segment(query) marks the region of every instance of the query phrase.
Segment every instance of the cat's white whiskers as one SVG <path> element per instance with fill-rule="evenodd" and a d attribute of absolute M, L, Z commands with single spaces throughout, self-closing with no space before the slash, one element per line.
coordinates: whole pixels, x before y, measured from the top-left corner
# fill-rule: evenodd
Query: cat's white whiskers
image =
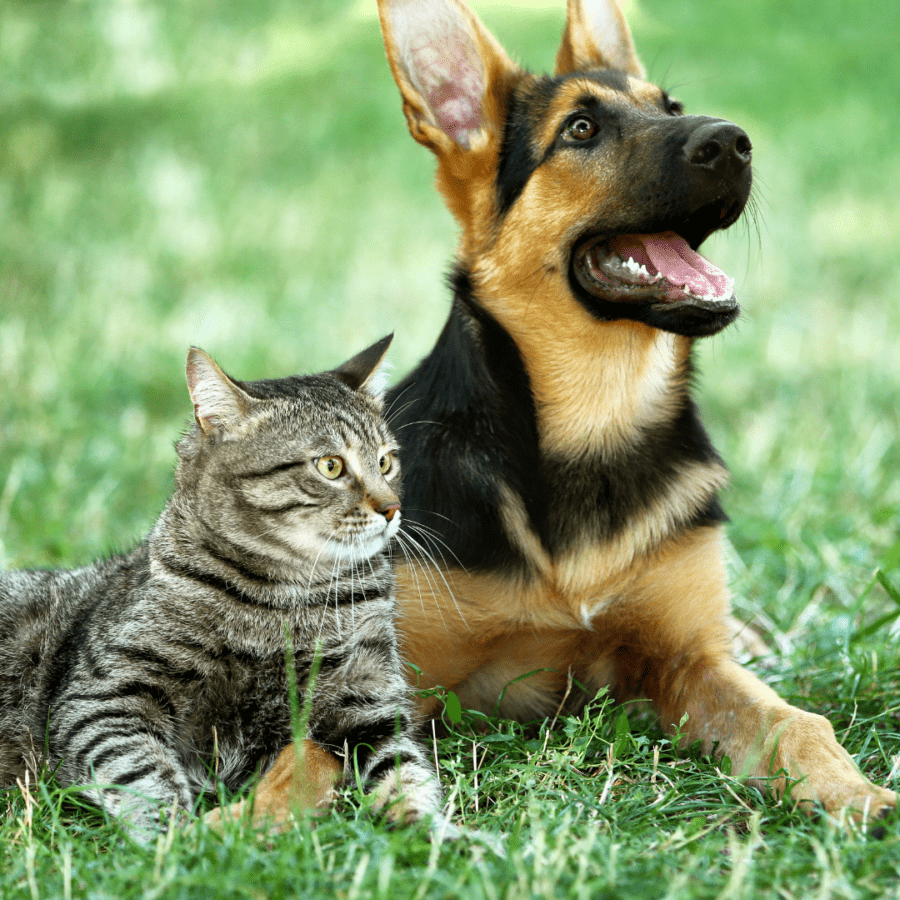
<path fill-rule="evenodd" d="M 398 532 L 396 539 L 397 544 L 404 556 L 408 568 L 412 575 L 415 584 L 416 594 L 418 595 L 423 614 L 426 610 L 418 575 L 418 567 L 414 558 L 407 549 L 403 542 L 403 537 L 402 533 Z"/>
<path fill-rule="evenodd" d="M 442 605 L 439 601 L 440 596 L 437 590 L 437 583 L 430 573 L 428 566 L 419 566 L 417 556 L 423 556 L 433 563 L 435 568 L 444 580 L 445 585 L 450 596 L 460 613 L 460 617 L 465 621 L 451 590 L 436 562 L 426 549 L 421 546 L 408 532 L 404 537 L 419 553 L 413 555 L 413 559 L 410 564 L 413 573 L 416 578 L 417 588 L 420 594 L 420 600 L 422 600 L 421 587 L 417 576 L 420 569 L 429 586 L 433 600 L 437 601 L 434 605 L 440 616 L 442 624 L 446 630 L 447 625 L 442 612 Z M 423 612 L 425 607 L 423 602 Z"/>
<path fill-rule="evenodd" d="M 358 545 L 361 559 L 357 560 L 356 555 L 351 552 L 350 569 L 351 597 L 351 621 L 355 630 L 355 599 L 354 578 L 358 583 L 361 597 L 364 598 L 365 590 L 363 574 L 358 568 L 359 562 L 368 558 L 364 553 L 362 535 L 354 533 L 353 538 L 354 542 Z"/>
<path fill-rule="evenodd" d="M 414 425 L 425 424 L 440 426 L 444 424 L 438 421 L 430 420 L 417 420 L 415 421 L 407 422 L 395 429 L 395 431 L 399 431 L 403 429 Z"/>
<path fill-rule="evenodd" d="M 373 580 L 377 579 L 377 575 L 375 571 L 374 567 L 372 563 L 372 555 L 364 557 L 366 558 L 363 561 L 368 568 Z"/>
<path fill-rule="evenodd" d="M 441 558 L 441 565 L 439 565 L 434 552 L 407 532 L 406 537 L 426 560 L 432 564 L 434 570 L 440 577 L 463 623 L 468 627 L 468 624 L 450 585 L 443 572 L 442 566 L 446 566 L 446 562 L 439 548 L 435 547 L 435 551 Z M 421 530 L 423 527 L 416 523 L 406 522 L 410 529 L 419 529 L 419 535 L 423 541 L 430 541 L 433 545 L 436 539 Z M 428 570 L 422 569 L 430 580 L 431 576 L 427 574 Z"/>
<path fill-rule="evenodd" d="M 322 614 L 319 624 L 319 629 L 317 637 L 317 642 L 321 639 L 325 623 L 328 617 L 328 602 L 330 597 L 331 585 L 334 579 L 334 564 L 328 577 L 327 586 L 324 602 L 322 608 Z M 319 560 L 323 553 L 327 544 L 327 542 L 322 545 L 316 557 L 310 570 L 309 582 L 307 587 L 308 593 L 312 593 L 312 581 L 317 571 L 317 567 Z M 321 584 L 325 583 L 324 579 L 316 583 Z M 336 601 L 336 613 L 338 603 Z"/>
<path fill-rule="evenodd" d="M 469 575 L 468 571 L 452 548 L 444 541 L 437 530 L 420 522 L 414 521 L 406 523 L 424 538 L 429 540 L 434 544 L 439 544 L 448 551 L 455 561 L 457 566 L 467 575 Z M 447 566 L 446 559 L 441 551 L 436 546 L 436 552 L 440 554 L 442 563 Z"/>
<path fill-rule="evenodd" d="M 342 627 L 342 617 L 340 607 L 340 595 L 342 578 L 344 572 L 339 561 L 335 560 L 333 564 L 332 575 L 332 584 L 334 585 L 335 599 L 335 611 L 338 636 L 343 643 L 344 637 Z M 352 612 L 352 586 L 351 588 L 351 614 Z"/>
<path fill-rule="evenodd" d="M 412 400 L 408 401 L 401 408 L 397 410 L 396 405 L 403 396 L 413 385 L 410 385 L 392 399 L 390 403 L 385 410 L 383 416 L 386 422 L 390 425 L 393 418 L 404 411 L 416 401 Z"/>
<path fill-rule="evenodd" d="M 426 569 L 422 567 L 416 554 L 407 543 L 407 536 L 403 534 L 397 534 L 398 541 L 406 559 L 407 565 L 413 577 L 423 613 L 427 612 L 424 600 L 422 577 L 428 586 L 433 598 L 437 597 L 434 585 Z M 442 608 L 440 604 L 436 605 L 443 622 Z"/>
<path fill-rule="evenodd" d="M 343 640 L 341 629 L 341 622 L 339 596 L 339 581 L 337 568 L 338 564 L 337 560 L 332 559 L 331 570 L 329 574 L 323 607 L 323 613 L 319 625 L 319 629 L 316 642 L 318 644 L 321 640 L 326 621 L 329 618 L 328 613 L 328 608 L 333 585 L 335 589 L 335 613 L 334 617 L 339 639 Z M 332 532 L 332 536 L 329 536 L 329 541 L 335 532 Z"/>
<path fill-rule="evenodd" d="M 431 510 L 425 510 L 417 508 L 410 507 L 406 507 L 407 511 L 420 512 L 424 512 L 431 515 L 441 518 L 450 523 L 453 524 L 453 520 L 447 516 L 435 511 Z"/>

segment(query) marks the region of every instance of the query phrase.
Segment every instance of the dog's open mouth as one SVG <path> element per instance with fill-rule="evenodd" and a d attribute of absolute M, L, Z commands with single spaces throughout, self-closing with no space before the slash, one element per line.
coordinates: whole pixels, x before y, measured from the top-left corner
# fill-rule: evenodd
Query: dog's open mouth
<path fill-rule="evenodd" d="M 587 292 L 613 302 L 642 301 L 672 309 L 688 306 L 714 312 L 724 312 L 737 309 L 733 279 L 694 251 L 683 237 L 672 231 L 653 234 L 631 234 L 586 243 L 577 252 L 574 261 L 574 270 L 580 284 Z"/>

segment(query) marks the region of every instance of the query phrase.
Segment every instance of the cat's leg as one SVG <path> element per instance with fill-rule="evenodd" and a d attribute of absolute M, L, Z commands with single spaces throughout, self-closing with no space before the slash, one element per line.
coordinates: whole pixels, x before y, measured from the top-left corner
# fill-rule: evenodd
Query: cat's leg
<path fill-rule="evenodd" d="M 207 814 L 206 821 L 217 827 L 225 817 L 240 817 L 250 807 L 253 824 L 278 830 L 288 824 L 292 810 L 320 811 L 328 805 L 345 770 L 336 755 L 349 755 L 344 764 L 357 774 L 373 801 L 373 807 L 392 822 L 412 822 L 439 811 L 442 794 L 431 758 L 415 735 L 414 715 L 409 686 L 403 678 L 392 631 L 385 636 L 385 614 L 376 608 L 377 601 L 368 601 L 366 613 L 357 609 L 353 640 L 346 645 L 340 642 L 323 648 L 323 659 L 309 711 L 308 739 L 287 747 L 261 781 L 253 798 Z"/>
<path fill-rule="evenodd" d="M 289 825 L 292 813 L 300 812 L 317 816 L 324 813 L 335 797 L 335 787 L 343 780 L 344 767 L 337 757 L 309 739 L 289 745 L 284 749 L 251 796 L 228 806 L 210 811 L 203 819 L 212 827 L 219 828 L 224 820 L 242 818 L 249 810 L 253 826 L 279 832 Z M 435 772 L 417 743 L 400 740 L 380 741 L 376 752 L 368 754 L 361 775 L 374 799 L 373 807 L 393 822 L 411 822 L 436 812 L 440 807 L 441 793 Z"/>
<path fill-rule="evenodd" d="M 441 803 L 440 785 L 430 756 L 417 736 L 417 726 L 410 688 L 403 676 L 393 629 L 385 634 L 386 615 L 370 599 L 363 610 L 356 609 L 352 641 L 323 648 L 322 666 L 316 683 L 309 722 L 309 736 L 319 744 L 348 754 L 347 765 L 360 778 L 376 809 L 392 822 L 412 822 L 437 812 Z"/>
<path fill-rule="evenodd" d="M 438 812 L 441 802 L 441 791 L 436 772 L 430 757 L 416 736 L 412 709 L 403 682 L 398 680 L 398 686 L 404 692 L 380 698 L 374 708 L 349 709 L 331 713 L 330 721 L 317 720 L 314 710 L 310 723 L 310 732 L 315 741 L 334 748 L 343 747 L 348 755 L 348 765 L 358 776 L 366 792 L 373 798 L 373 808 L 392 822 L 410 823 Z"/>
<path fill-rule="evenodd" d="M 410 736 L 401 733 L 376 745 L 362 773 L 373 800 L 374 810 L 382 812 L 392 822 L 410 823 L 439 812 L 442 799 L 440 786 L 436 772 L 424 748 Z"/>
<path fill-rule="evenodd" d="M 284 749 L 251 796 L 227 807 L 214 809 L 205 815 L 205 821 L 213 827 L 220 827 L 224 818 L 240 818 L 250 809 L 254 826 L 264 825 L 275 832 L 289 825 L 291 813 L 303 812 L 313 815 L 322 815 L 333 800 L 335 785 L 342 779 L 343 767 L 335 756 L 310 740 L 303 740 Z"/>
<path fill-rule="evenodd" d="M 184 768 L 174 751 L 158 734 L 147 730 L 146 722 L 92 706 L 80 711 L 75 704 L 63 724 L 74 723 L 83 725 L 73 736 L 58 773 L 60 780 L 84 786 L 84 793 L 111 815 L 121 820 L 131 836 L 140 843 L 147 843 L 163 828 L 172 815 L 182 817 L 191 812 L 196 797 Z"/>
<path fill-rule="evenodd" d="M 337 757 L 312 740 L 306 739 L 286 747 L 250 797 L 206 814 L 204 821 L 212 827 L 220 828 L 224 819 L 242 818 L 249 810 L 253 826 L 279 832 L 289 825 L 292 814 L 303 813 L 318 816 L 325 812 L 335 798 L 335 788 L 343 779 L 344 767 Z M 416 742 L 409 743 L 401 736 L 396 739 L 376 741 L 377 750 L 367 754 L 361 777 L 370 787 L 375 809 L 383 812 L 390 821 L 411 822 L 438 811 L 441 798 L 440 790 L 434 770 Z"/>

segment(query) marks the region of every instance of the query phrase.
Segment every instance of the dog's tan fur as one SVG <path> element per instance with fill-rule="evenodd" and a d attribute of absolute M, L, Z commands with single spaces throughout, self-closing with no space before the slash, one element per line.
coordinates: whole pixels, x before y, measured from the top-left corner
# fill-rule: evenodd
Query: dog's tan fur
<path fill-rule="evenodd" d="M 420 686 L 454 689 L 465 706 L 525 720 L 554 714 L 572 672 L 589 692 L 609 684 L 618 698 L 649 697 L 667 730 L 681 723 L 684 740 L 730 756 L 735 774 L 770 783 L 777 794 L 785 791 L 785 774 L 797 780 L 790 797 L 836 814 L 845 807 L 859 820 L 883 815 L 896 805 L 897 795 L 868 782 L 838 743 L 826 719 L 792 707 L 732 659 L 728 594 L 720 526 L 691 524 L 726 482 L 725 469 L 714 460 L 680 466 L 655 501 L 612 536 L 598 537 L 585 525 L 576 544 L 554 554 L 533 528 L 523 501 L 498 471 L 498 518 L 511 544 L 529 561 L 522 570 L 475 570 L 423 562 L 399 568 L 400 627 L 404 655 L 424 673 Z M 549 458 L 575 459 L 586 453 L 613 460 L 649 427 L 674 419 L 684 401 L 692 339 L 628 320 L 603 321 L 591 315 L 573 295 L 567 276 L 572 243 L 603 213 L 612 218 L 621 214 L 620 159 L 611 155 L 599 165 L 573 153 L 557 152 L 536 168 L 511 208 L 501 216 L 497 207 L 496 175 L 509 96 L 531 77 L 513 63 L 462 0 L 378 0 L 386 49 L 412 136 L 437 155 L 437 186 L 461 227 L 459 260 L 469 274 L 477 301 L 515 342 L 533 397 L 539 448 Z M 628 91 L 610 90 L 591 78 L 569 77 L 546 109 L 534 111 L 536 158 L 556 139 L 560 121 L 586 92 L 610 104 L 627 104 L 633 119 L 659 109 L 661 90 L 645 81 L 626 24 L 612 0 L 569 0 L 567 25 L 557 60 L 557 76 L 610 67 L 627 75 Z M 480 97 L 463 97 L 460 129 L 450 128 L 421 88 L 416 57 L 436 51 L 437 39 L 418 36 L 436 12 L 466 39 L 453 65 L 458 79 L 479 85 Z M 295 769 L 285 782 L 282 769 L 262 781 L 258 809 L 283 818 L 292 804 L 318 805 L 332 785 L 310 768 L 317 790 L 298 792 Z M 639 126 L 627 148 L 631 157 L 645 153 Z M 422 701 L 424 715 L 437 713 L 436 699 Z"/>
<path fill-rule="evenodd" d="M 250 798 L 234 803 L 228 807 L 211 810 L 206 816 L 207 823 L 218 829 L 226 819 L 238 819 L 250 814 L 257 825 L 267 827 L 276 832 L 289 826 L 291 813 L 319 816 L 325 812 L 334 795 L 336 786 L 343 776 L 343 768 L 334 755 L 311 741 L 305 740 L 298 744 L 292 744 L 283 750 L 266 776 Z"/>

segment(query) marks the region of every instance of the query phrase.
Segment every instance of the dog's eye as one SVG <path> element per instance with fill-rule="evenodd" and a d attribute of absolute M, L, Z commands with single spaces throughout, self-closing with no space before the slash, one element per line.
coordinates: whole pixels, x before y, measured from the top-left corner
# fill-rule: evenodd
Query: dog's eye
<path fill-rule="evenodd" d="M 578 116 L 567 125 L 563 133 L 564 137 L 570 140 L 577 141 L 582 141 L 590 139 L 596 134 L 598 129 L 596 124 L 590 119 L 584 116 Z"/>
<path fill-rule="evenodd" d="M 663 97 L 666 110 L 669 114 L 675 116 L 681 116 L 684 112 L 684 107 L 682 103 L 666 94 Z"/>

